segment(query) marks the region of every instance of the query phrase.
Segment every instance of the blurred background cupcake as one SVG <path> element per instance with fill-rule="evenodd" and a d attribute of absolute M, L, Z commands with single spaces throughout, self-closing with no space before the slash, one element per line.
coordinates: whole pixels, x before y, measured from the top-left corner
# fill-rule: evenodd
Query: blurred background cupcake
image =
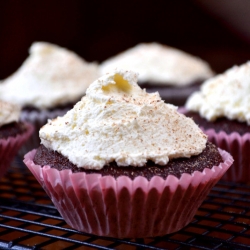
<path fill-rule="evenodd" d="M 236 0 L 206 1 L 202 0 L 168 1 L 161 0 L 154 2 L 139 0 L 135 2 L 124 1 L 121 9 L 117 10 L 117 5 L 114 0 L 110 0 L 104 3 L 98 3 L 98 10 L 96 6 L 97 2 L 83 1 L 78 0 L 71 2 L 58 3 L 45 0 L 30 5 L 26 2 L 17 2 L 13 4 L 7 1 L 0 4 L 0 21 L 1 25 L 0 34 L 0 79 L 5 79 L 18 68 L 27 56 L 27 49 L 33 41 L 47 41 L 69 49 L 88 61 L 102 62 L 141 43 L 150 43 L 154 42 L 176 48 L 189 54 L 201 58 L 210 65 L 214 72 L 221 73 L 235 64 L 239 65 L 250 59 L 250 40 L 248 24 L 249 16 L 247 12 L 249 4 L 247 0 L 242 0 L 240 5 Z"/>
<path fill-rule="evenodd" d="M 197 57 L 196 57 L 172 47 L 154 42 L 155 43 L 142 43 L 106 60 L 100 64 L 100 69 L 101 75 L 111 71 L 116 68 L 131 70 L 133 70 L 139 73 L 138 81 L 140 86 L 150 92 L 154 92 L 158 91 L 162 99 L 169 103 L 177 105 L 183 105 L 190 94 L 199 89 L 200 84 L 205 80 L 213 76 L 214 74 L 208 63 Z"/>
<path fill-rule="evenodd" d="M 21 108 L 18 106 L 4 101 L 0 101 L 0 160 L 0 179 L 4 175 L 21 146 L 26 142 L 33 132 L 33 127 L 30 123 L 20 121 L 20 112 Z"/>
<path fill-rule="evenodd" d="M 34 125 L 35 131 L 32 137 L 27 143 L 25 149 L 23 146 L 24 153 L 31 148 L 37 147 L 39 143 L 38 131 L 48 120 L 64 114 L 84 95 L 89 84 L 99 76 L 98 71 L 98 65 L 95 63 L 88 63 L 73 52 L 61 47 L 45 42 L 34 42 L 30 48 L 28 57 L 17 71 L 10 76 L 0 82 L 0 99 L 14 102 L 22 107 L 20 120 L 29 122 Z"/>
<path fill-rule="evenodd" d="M 186 111 L 184 112 L 187 116 L 192 117 L 197 124 L 202 128 L 209 137 L 209 140 L 216 144 L 217 146 L 226 150 L 231 153 L 234 159 L 234 163 L 228 172 L 224 175 L 223 179 L 230 181 L 246 182 L 250 181 L 250 159 L 249 155 L 250 149 L 250 61 L 242 65 L 232 67 L 222 74 L 220 74 L 204 82 L 201 87 L 200 91 L 196 92 L 190 96 L 185 106 Z"/>

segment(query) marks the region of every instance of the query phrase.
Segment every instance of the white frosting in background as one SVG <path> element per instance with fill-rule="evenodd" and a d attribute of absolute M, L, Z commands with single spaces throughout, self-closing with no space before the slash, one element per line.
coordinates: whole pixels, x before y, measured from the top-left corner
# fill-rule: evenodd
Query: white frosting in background
<path fill-rule="evenodd" d="M 139 73 L 139 77 L 138 79 L 139 83 L 147 82 L 161 84 L 172 84 L 178 86 L 183 86 L 191 83 L 197 80 L 204 80 L 214 75 L 214 74 L 209 65 L 204 61 L 197 57 L 196 57 L 174 48 L 156 43 L 142 43 L 119 54 L 107 60 L 100 64 L 100 69 L 101 75 L 117 68 L 129 70 L 133 70 Z"/>
<path fill-rule="evenodd" d="M 21 108 L 20 106 L 9 103 L 2 101 L 0 101 L 0 127 L 6 124 L 8 124 L 14 122 L 18 122 L 19 120 Z"/>
<path fill-rule="evenodd" d="M 90 83 L 91 83 L 99 77 L 98 69 L 98 65 L 94 63 L 88 63 L 74 53 L 68 50 L 55 45 L 44 42 L 33 43 L 29 51 L 30 55 L 16 72 L 6 79 L 1 82 L 0 87 L 0 99 L 16 103 L 22 106 L 30 106 L 42 109 L 50 108 L 56 106 L 78 101 L 84 95 L 86 90 Z"/>
<path fill-rule="evenodd" d="M 113 72 L 105 75 L 91 84 L 82 100 L 77 103 L 72 110 L 68 111 L 63 117 L 59 117 L 47 123 L 40 131 L 41 142 L 46 147 L 62 154 L 79 167 L 83 167 L 87 169 L 100 169 L 114 160 L 119 166 L 144 166 L 147 160 L 151 160 L 160 165 L 166 165 L 170 158 L 188 157 L 201 153 L 205 147 L 207 140 L 206 136 L 191 119 L 177 112 L 177 108 L 173 105 L 164 103 L 160 98 L 158 93 L 147 93 L 137 85 L 137 74 L 131 71 L 117 70 Z"/>
<path fill-rule="evenodd" d="M 226 117 L 232 120 L 237 120 L 241 122 L 245 122 L 250 126 L 250 61 L 240 66 L 235 66 L 228 70 L 222 74 L 216 76 L 204 82 L 201 87 L 200 91 L 196 92 L 189 97 L 186 104 L 186 109 L 194 111 L 199 112 L 200 115 L 210 121 L 215 120 L 220 117 Z"/>

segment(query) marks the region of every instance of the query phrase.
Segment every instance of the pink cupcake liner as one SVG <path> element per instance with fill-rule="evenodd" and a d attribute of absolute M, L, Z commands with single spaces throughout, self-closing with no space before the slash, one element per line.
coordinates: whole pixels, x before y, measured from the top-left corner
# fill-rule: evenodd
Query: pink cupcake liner
<path fill-rule="evenodd" d="M 228 152 L 233 156 L 234 162 L 231 168 L 226 172 L 222 178 L 222 180 L 228 181 L 239 182 L 243 182 L 245 183 L 250 181 L 250 159 L 249 155 L 250 151 L 250 133 L 248 133 L 241 135 L 237 132 L 235 132 L 228 134 L 223 131 L 217 132 L 213 129 L 205 129 L 202 127 L 200 127 L 204 133 L 208 135 L 208 140 L 215 144 L 218 147 Z M 177 110 L 181 113 L 185 115 L 186 109 L 182 107 Z"/>
<path fill-rule="evenodd" d="M 14 137 L 9 137 L 6 139 L 0 139 L 0 160 L 1 158 L 0 165 L 0 178 L 5 174 L 7 170 L 18 151 L 22 145 L 26 142 L 33 132 L 33 127 L 31 124 L 25 123 L 25 125 L 27 129 L 25 132 Z"/>
<path fill-rule="evenodd" d="M 226 181 L 241 182 L 250 182 L 250 159 L 249 155 L 250 151 L 250 133 L 245 134 L 241 136 L 238 132 L 234 132 L 230 134 L 227 134 L 223 131 L 217 132 L 213 129 L 206 130 L 201 128 L 208 136 L 208 140 L 210 141 L 219 147 L 227 151 L 233 156 L 234 162 L 230 170 L 226 172 L 222 179 Z"/>
<path fill-rule="evenodd" d="M 20 117 L 20 120 L 26 122 L 31 123 L 34 127 L 34 132 L 27 142 L 22 146 L 18 153 L 22 158 L 26 153 L 35 148 L 39 147 L 40 143 L 39 132 L 40 128 L 47 123 L 48 119 L 53 119 L 57 117 L 58 116 L 62 116 L 70 109 L 68 108 L 64 108 L 64 109 L 44 110 L 34 110 L 30 111 L 22 110 Z"/>
<path fill-rule="evenodd" d="M 102 176 L 98 174 L 72 173 L 71 169 L 59 171 L 48 166 L 42 166 L 34 164 L 33 160 L 36 150 L 33 150 L 25 155 L 24 162 L 47 193 L 65 221 L 73 228 L 77 230 L 101 236 L 107 236 L 121 238 L 130 238 L 153 237 L 168 234 L 179 230 L 189 223 L 193 218 L 197 210 L 211 189 L 232 164 L 233 160 L 230 154 L 225 151 L 219 149 L 224 162 L 210 169 L 206 168 L 201 172 L 197 171 L 192 174 L 183 174 L 180 179 L 170 175 L 165 180 L 158 176 L 153 177 L 150 181 L 143 177 L 137 177 L 133 180 L 126 176 L 122 176 L 116 179 L 111 176 Z"/>

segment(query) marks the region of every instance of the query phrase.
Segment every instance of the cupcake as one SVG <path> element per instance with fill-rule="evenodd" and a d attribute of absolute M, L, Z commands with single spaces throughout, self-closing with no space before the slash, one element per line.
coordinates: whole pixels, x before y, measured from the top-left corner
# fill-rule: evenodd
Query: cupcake
<path fill-rule="evenodd" d="M 120 68 L 130 70 L 134 70 L 139 73 L 138 84 L 149 92 L 159 92 L 162 99 L 169 103 L 180 106 L 184 105 L 187 98 L 190 94 L 199 89 L 200 84 L 205 80 L 213 76 L 214 74 L 208 63 L 198 58 L 177 49 L 164 45 L 156 43 L 142 43 L 125 51 L 105 61 L 100 64 L 100 71 L 102 75 L 116 68 Z"/>
<path fill-rule="evenodd" d="M 32 125 L 19 121 L 20 111 L 20 107 L 16 105 L 2 101 L 0 101 L 0 159 L 1 157 L 0 166 L 0 177 L 1 179 L 10 165 L 16 154 L 19 149 L 31 135 L 33 131 Z"/>
<path fill-rule="evenodd" d="M 200 126 L 209 137 L 210 142 L 211 141 L 219 147 L 231 153 L 234 159 L 234 164 L 230 169 L 223 177 L 223 179 L 229 181 L 246 182 L 250 181 L 250 159 L 249 155 L 250 149 L 250 61 L 240 66 L 235 66 L 229 69 L 225 72 L 205 81 L 200 90 L 192 95 L 188 100 L 186 104 L 184 113 L 188 116 L 193 118 L 196 123 Z"/>
<path fill-rule="evenodd" d="M 74 53 L 68 50 L 52 44 L 44 42 L 37 42 L 32 44 L 29 51 L 30 55 L 16 72 L 6 79 L 3 80 L 0 85 L 0 99 L 8 101 L 14 102 L 22 107 L 21 118 L 22 121 L 27 121 L 33 124 L 35 128 L 35 132 L 33 136 L 29 141 L 27 147 L 23 152 L 38 146 L 40 142 L 38 134 L 40 129 L 48 120 L 64 114 L 84 95 L 87 88 L 91 82 L 98 78 L 98 65 L 95 63 L 88 63 Z"/>
<path fill-rule="evenodd" d="M 73 229 L 97 235 L 124 238 L 128 237 L 133 238 L 164 235 L 181 229 L 191 221 L 198 208 L 208 193 L 232 163 L 232 157 L 226 152 L 217 148 L 211 143 L 207 141 L 207 137 L 192 120 L 179 113 L 174 105 L 164 103 L 158 93 L 148 93 L 137 85 L 137 74 L 131 71 L 121 70 L 115 70 L 92 83 L 87 90 L 86 95 L 69 111 L 63 116 L 50 121 L 40 129 L 41 146 L 31 151 L 25 155 L 24 162 L 48 194 L 64 219 Z"/>

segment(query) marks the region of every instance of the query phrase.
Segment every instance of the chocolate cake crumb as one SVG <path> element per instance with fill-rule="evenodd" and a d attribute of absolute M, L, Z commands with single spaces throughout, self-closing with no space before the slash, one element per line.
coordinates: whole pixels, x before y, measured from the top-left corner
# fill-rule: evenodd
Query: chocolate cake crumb
<path fill-rule="evenodd" d="M 54 168 L 60 171 L 64 169 L 71 169 L 75 173 L 80 172 L 84 172 L 87 174 L 98 173 L 104 176 L 110 175 L 117 179 L 120 176 L 127 176 L 133 179 L 139 176 L 143 176 L 149 180 L 155 176 L 161 176 L 164 180 L 169 175 L 173 175 L 179 178 L 184 173 L 192 174 L 195 171 L 203 171 L 205 167 L 210 169 L 214 166 L 218 166 L 223 160 L 215 145 L 209 142 L 208 141 L 206 147 L 202 153 L 196 156 L 193 156 L 189 158 L 183 158 L 173 159 L 169 161 L 167 165 L 164 166 L 158 165 L 151 161 L 148 161 L 145 167 L 134 167 L 130 166 L 126 167 L 118 167 L 114 161 L 100 170 L 87 170 L 83 168 L 79 168 L 68 160 L 67 158 L 55 151 L 48 149 L 42 145 L 38 148 L 34 158 L 34 163 L 42 166 L 49 165 Z"/>
<path fill-rule="evenodd" d="M 9 137 L 14 137 L 25 132 L 26 131 L 26 127 L 24 123 L 22 122 L 11 122 L 13 123 L 6 124 L 0 127 L 0 139 L 5 139 Z"/>
<path fill-rule="evenodd" d="M 230 120 L 224 117 L 219 118 L 214 121 L 208 121 L 204 118 L 199 115 L 199 113 L 191 111 L 189 111 L 185 113 L 185 115 L 192 118 L 196 124 L 197 124 L 205 129 L 213 129 L 217 132 L 223 131 L 228 134 L 230 134 L 234 132 L 238 132 L 241 135 L 243 135 L 250 132 L 250 126 L 247 125 L 246 122 L 240 122 L 236 120 Z"/>

